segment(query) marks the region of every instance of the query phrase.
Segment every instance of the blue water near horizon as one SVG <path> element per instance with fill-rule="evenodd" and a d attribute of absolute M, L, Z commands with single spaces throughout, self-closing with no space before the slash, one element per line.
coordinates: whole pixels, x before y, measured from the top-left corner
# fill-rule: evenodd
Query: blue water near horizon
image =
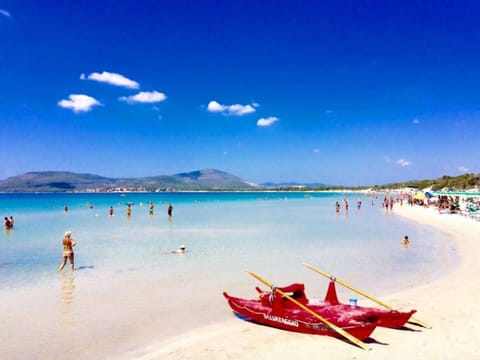
<path fill-rule="evenodd" d="M 445 270 L 455 261 L 449 250 L 453 245 L 448 237 L 434 229 L 421 227 L 380 208 L 380 199 L 373 206 L 369 197 L 355 193 L 254 192 L 250 193 L 196 192 L 192 193 L 164 193 L 0 194 L 0 210 L 4 216 L 13 215 L 16 221 L 14 230 L 4 230 L 0 237 L 0 290 L 22 287 L 55 280 L 55 274 L 61 259 L 61 241 L 66 230 L 71 230 L 78 245 L 75 250 L 77 270 L 86 270 L 107 276 L 120 276 L 124 271 L 152 270 L 161 276 L 177 266 L 168 255 L 181 244 L 187 245 L 188 260 L 197 271 L 192 276 L 211 276 L 221 271 L 226 273 L 241 272 L 249 266 L 275 277 L 301 281 L 302 261 L 316 264 L 344 278 L 358 280 L 362 283 L 372 282 L 372 276 L 385 289 L 397 282 L 408 283 L 408 276 L 428 279 Z M 414 244 L 408 249 L 401 248 L 400 241 L 407 233 Z M 174 205 L 173 218 L 167 216 L 166 209 L 168 202 Z M 345 195 L 349 198 L 350 210 L 345 212 L 342 200 Z M 148 215 L 148 204 L 150 200 L 155 205 L 154 216 Z M 126 203 L 132 203 L 132 217 L 126 217 Z M 342 204 L 342 210 L 338 215 L 333 208 L 336 200 Z M 107 214 L 110 205 L 116 210 L 113 218 Z M 356 199 L 361 199 L 363 203 L 360 210 L 355 207 Z M 66 204 L 69 209 L 67 213 L 63 209 Z"/>

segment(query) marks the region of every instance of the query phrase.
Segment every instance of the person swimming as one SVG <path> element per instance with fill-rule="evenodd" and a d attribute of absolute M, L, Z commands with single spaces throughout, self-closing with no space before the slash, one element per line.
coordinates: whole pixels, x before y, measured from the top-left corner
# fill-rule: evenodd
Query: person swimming
<path fill-rule="evenodd" d="M 185 253 L 186 251 L 186 247 L 185 245 L 181 245 L 177 250 L 171 251 L 174 253 Z"/>

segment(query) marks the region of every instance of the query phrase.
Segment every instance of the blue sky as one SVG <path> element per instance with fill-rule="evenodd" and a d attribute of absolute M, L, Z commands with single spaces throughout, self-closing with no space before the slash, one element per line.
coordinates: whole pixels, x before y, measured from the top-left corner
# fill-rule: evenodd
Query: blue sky
<path fill-rule="evenodd" d="M 479 62 L 480 48 L 480 4 L 474 1 L 215 1 L 7 1 L 0 1 L 0 179 L 30 171 L 53 170 L 97 174 L 112 177 L 130 177 L 172 174 L 213 167 L 258 183 L 269 181 L 319 182 L 340 185 L 371 185 L 480 172 L 479 147 L 480 131 Z"/>

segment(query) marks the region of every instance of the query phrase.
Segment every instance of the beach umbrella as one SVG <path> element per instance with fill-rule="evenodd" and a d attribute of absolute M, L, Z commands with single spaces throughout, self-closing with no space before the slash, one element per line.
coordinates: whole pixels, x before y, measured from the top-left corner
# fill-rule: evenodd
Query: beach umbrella
<path fill-rule="evenodd" d="M 426 199 L 426 195 L 422 192 L 419 192 L 415 194 L 413 198 L 419 200 L 424 200 Z"/>

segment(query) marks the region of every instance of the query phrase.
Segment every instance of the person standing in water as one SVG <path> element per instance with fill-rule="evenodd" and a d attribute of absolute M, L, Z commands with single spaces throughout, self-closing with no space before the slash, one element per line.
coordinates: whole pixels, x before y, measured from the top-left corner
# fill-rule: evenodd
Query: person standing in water
<path fill-rule="evenodd" d="M 73 248 L 76 244 L 76 243 L 71 236 L 71 231 L 67 231 L 64 236 L 64 238 L 62 242 L 63 248 L 63 255 L 62 262 L 58 270 L 59 272 L 62 271 L 68 259 L 70 262 L 72 272 L 74 269 L 74 255 Z"/>
<path fill-rule="evenodd" d="M 173 206 L 170 202 L 167 208 L 167 212 L 169 217 L 171 217 L 172 216 Z"/>
<path fill-rule="evenodd" d="M 4 217 L 4 225 L 5 229 L 9 229 L 8 230 L 13 228 L 13 224 L 12 226 L 10 219 L 8 217 Z"/>

